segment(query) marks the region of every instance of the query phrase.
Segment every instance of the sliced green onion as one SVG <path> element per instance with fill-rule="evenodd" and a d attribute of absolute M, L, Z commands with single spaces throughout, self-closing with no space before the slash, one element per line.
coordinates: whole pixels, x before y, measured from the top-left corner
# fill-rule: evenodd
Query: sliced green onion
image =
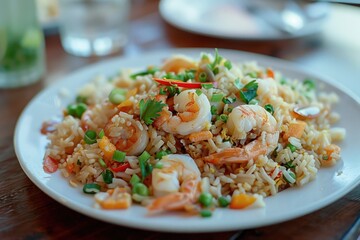
<path fill-rule="evenodd" d="M 151 174 L 152 170 L 152 165 L 148 163 L 148 161 L 150 158 L 150 154 L 146 151 L 144 151 L 138 158 L 140 168 L 142 176 L 142 180 L 144 180 L 147 176 Z"/>
<path fill-rule="evenodd" d="M 167 90 L 169 94 L 169 98 L 175 96 L 175 95 L 180 93 L 180 92 L 179 88 L 178 88 L 174 86 L 167 86 Z"/>
<path fill-rule="evenodd" d="M 151 74 L 152 75 L 156 72 L 160 70 L 157 68 L 153 68 L 143 71 L 135 73 L 129 76 L 131 77 L 129 78 L 136 79 L 137 76 L 142 76 Z"/>
<path fill-rule="evenodd" d="M 98 135 L 99 139 L 102 139 L 105 135 L 105 133 L 103 129 L 102 128 Z"/>
<path fill-rule="evenodd" d="M 236 100 L 236 98 L 233 98 L 229 97 L 227 98 L 223 98 L 222 101 L 223 103 L 228 104 L 234 103 Z"/>
<path fill-rule="evenodd" d="M 295 147 L 297 146 L 295 146 L 290 143 L 286 146 L 292 151 L 290 152 L 295 152 L 297 148 Z"/>
<path fill-rule="evenodd" d="M 115 151 L 112 158 L 114 161 L 120 162 L 124 162 L 126 154 L 127 153 L 117 150 L 115 150 Z"/>
<path fill-rule="evenodd" d="M 133 186 L 136 184 L 141 182 L 141 180 L 137 174 L 133 174 L 130 180 L 130 184 Z"/>
<path fill-rule="evenodd" d="M 213 102 L 220 102 L 223 98 L 224 95 L 221 93 L 217 93 L 213 94 L 210 101 Z"/>
<path fill-rule="evenodd" d="M 323 154 L 322 159 L 326 161 L 327 160 L 330 158 L 326 155 L 324 155 Z"/>
<path fill-rule="evenodd" d="M 201 59 L 202 61 L 209 60 L 209 58 L 207 54 L 208 53 L 201 53 Z"/>
<path fill-rule="evenodd" d="M 142 196 L 147 196 L 149 195 L 149 191 L 148 187 L 144 184 L 140 182 L 133 185 L 132 191 L 134 194 L 138 194 Z"/>
<path fill-rule="evenodd" d="M 224 62 L 224 66 L 229 70 L 232 68 L 232 63 L 228 60 Z"/>
<path fill-rule="evenodd" d="M 216 75 L 219 73 L 219 68 L 217 67 L 213 69 L 213 74 Z"/>
<path fill-rule="evenodd" d="M 88 144 L 93 144 L 97 142 L 96 138 L 97 136 L 96 132 L 92 130 L 87 130 L 85 133 L 84 137 L 84 141 Z"/>
<path fill-rule="evenodd" d="M 212 211 L 208 209 L 204 209 L 200 211 L 200 212 L 201 217 L 208 218 L 206 217 L 211 217 L 212 215 Z"/>
<path fill-rule="evenodd" d="M 287 83 L 287 79 L 283 77 L 280 79 L 280 84 L 283 85 L 285 85 Z"/>
<path fill-rule="evenodd" d="M 217 107 L 213 105 L 211 105 L 211 110 L 210 110 L 212 115 L 216 115 L 217 113 Z"/>
<path fill-rule="evenodd" d="M 295 168 L 295 164 L 294 166 L 293 161 L 288 161 L 290 162 L 287 162 L 283 165 L 287 168 Z"/>
<path fill-rule="evenodd" d="M 199 202 L 202 206 L 207 207 L 211 205 L 212 203 L 213 197 L 210 193 L 206 192 L 202 193 L 201 193 L 199 197 Z"/>
<path fill-rule="evenodd" d="M 114 176 L 113 172 L 107 169 L 106 169 L 102 174 L 103 179 L 106 184 L 111 184 L 113 182 L 113 178 Z"/>
<path fill-rule="evenodd" d="M 161 159 L 165 156 L 169 154 L 167 151 L 160 150 L 162 151 L 157 152 L 155 156 L 156 159 Z"/>
<path fill-rule="evenodd" d="M 227 110 L 228 113 L 231 113 L 233 109 L 232 107 L 228 107 Z"/>
<path fill-rule="evenodd" d="M 98 161 L 101 167 L 106 168 L 107 166 L 107 165 L 103 159 L 101 158 L 99 158 Z"/>
<path fill-rule="evenodd" d="M 218 53 L 218 49 L 215 49 L 215 56 L 214 61 L 210 64 L 208 65 L 213 72 L 216 66 L 217 65 L 221 62 L 222 58 Z"/>
<path fill-rule="evenodd" d="M 160 161 L 158 161 L 154 166 L 154 168 L 161 169 L 163 168 L 163 163 Z"/>
<path fill-rule="evenodd" d="M 148 158 L 149 160 L 151 155 L 146 151 L 144 151 L 138 158 L 138 160 L 144 162 L 148 160 Z"/>
<path fill-rule="evenodd" d="M 194 79 L 195 78 L 195 74 L 196 70 L 189 70 L 185 71 L 185 79 L 184 80 L 186 81 L 192 79 Z"/>
<path fill-rule="evenodd" d="M 207 74 L 205 72 L 201 72 L 199 75 L 199 81 L 202 82 L 206 82 L 207 80 Z"/>
<path fill-rule="evenodd" d="M 221 195 L 218 199 L 218 204 L 219 206 L 224 208 L 228 206 L 230 203 L 230 202 L 226 197 L 222 196 Z"/>
<path fill-rule="evenodd" d="M 255 99 L 250 100 L 248 104 L 253 105 L 258 105 L 259 101 L 258 100 L 254 98 Z"/>
<path fill-rule="evenodd" d="M 213 88 L 213 84 L 201 84 L 201 86 L 205 89 L 209 89 Z"/>
<path fill-rule="evenodd" d="M 286 170 L 288 171 L 283 171 L 283 175 L 286 181 L 292 184 L 294 184 L 296 181 L 296 175 L 290 170 Z"/>
<path fill-rule="evenodd" d="M 246 75 L 250 76 L 252 78 L 257 78 L 258 76 L 259 75 L 255 72 L 251 72 Z"/>
<path fill-rule="evenodd" d="M 220 120 L 224 122 L 225 123 L 226 123 L 228 119 L 228 115 L 224 114 L 222 114 L 218 116 L 218 120 Z"/>
<path fill-rule="evenodd" d="M 270 104 L 266 104 L 264 107 L 265 110 L 269 112 L 269 113 L 273 115 L 274 114 L 274 110 L 272 105 Z"/>
<path fill-rule="evenodd" d="M 310 79 L 305 79 L 303 82 L 303 84 L 306 88 L 308 91 L 313 90 L 316 88 L 316 85 L 314 81 Z"/>
<path fill-rule="evenodd" d="M 199 97 L 202 93 L 202 91 L 200 89 L 196 89 L 196 93 Z"/>
<path fill-rule="evenodd" d="M 124 101 L 125 101 L 126 97 L 125 98 L 126 92 L 126 90 L 125 89 L 115 88 L 110 92 L 109 97 L 109 101 L 114 104 L 119 104 Z"/>
<path fill-rule="evenodd" d="M 101 187 L 99 187 L 101 186 L 95 183 L 88 183 L 84 185 L 83 188 L 83 192 L 87 194 L 94 194 L 100 192 Z"/>

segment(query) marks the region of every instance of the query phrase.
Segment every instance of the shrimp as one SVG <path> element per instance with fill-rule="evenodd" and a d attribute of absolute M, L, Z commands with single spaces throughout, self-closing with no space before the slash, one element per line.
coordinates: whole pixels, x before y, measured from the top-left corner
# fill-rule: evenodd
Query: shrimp
<path fill-rule="evenodd" d="M 148 207 L 149 212 L 160 212 L 170 210 L 179 210 L 184 209 L 196 201 L 196 194 L 198 193 L 201 176 L 200 172 L 194 160 L 189 155 L 173 154 L 162 157 L 163 168 L 159 169 L 154 169 L 152 172 L 152 184 L 154 196 L 157 197 Z"/>
<path fill-rule="evenodd" d="M 163 70 L 166 72 L 173 72 L 177 73 L 185 69 L 196 69 L 197 67 L 197 65 L 195 61 L 183 55 L 174 55 L 174 56 L 166 60 L 161 68 Z"/>
<path fill-rule="evenodd" d="M 244 147 L 230 148 L 203 158 L 204 161 L 210 162 L 215 164 L 236 163 L 246 162 L 259 156 L 271 153 L 276 148 L 279 137 L 279 132 L 276 128 L 277 123 L 275 118 L 262 107 L 257 105 L 242 105 L 233 109 L 229 116 L 226 124 L 229 131 L 232 135 L 232 140 L 241 140 L 245 141 L 249 138 L 254 136 L 256 139 L 248 143 Z"/>
<path fill-rule="evenodd" d="M 211 120 L 210 103 L 208 99 L 205 94 L 197 95 L 195 89 L 182 91 L 179 95 L 174 96 L 174 108 L 177 113 L 174 117 L 172 113 L 168 109 L 164 108 L 165 113 L 160 114 L 162 117 L 162 124 L 161 126 L 164 131 L 174 134 L 187 135 L 193 132 L 197 132 L 202 130 L 209 125 Z"/>
<path fill-rule="evenodd" d="M 144 151 L 149 141 L 149 137 L 147 132 L 143 125 L 142 125 L 140 121 L 133 119 L 132 115 L 122 112 L 114 116 L 109 123 L 105 126 L 104 130 L 105 134 L 109 137 L 110 141 L 116 146 L 116 149 L 126 152 L 129 155 L 138 155 Z"/>

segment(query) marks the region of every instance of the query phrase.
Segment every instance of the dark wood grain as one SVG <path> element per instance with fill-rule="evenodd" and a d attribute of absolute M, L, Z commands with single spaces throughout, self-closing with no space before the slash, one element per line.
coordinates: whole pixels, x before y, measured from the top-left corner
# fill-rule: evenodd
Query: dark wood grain
<path fill-rule="evenodd" d="M 13 142 L 14 129 L 19 115 L 28 102 L 41 90 L 64 75 L 89 64 L 111 57 L 101 58 L 80 58 L 66 54 L 62 48 L 58 34 L 46 37 L 47 74 L 41 81 L 33 85 L 21 88 L 8 90 L 0 90 L 0 177 L 0 239 L 150 239 L 240 239 L 341 239 L 360 214 L 360 190 L 359 186 L 344 197 L 322 209 L 302 217 L 274 225 L 254 229 L 206 234 L 179 234 L 145 231 L 113 225 L 90 218 L 71 210 L 56 202 L 41 191 L 30 181 L 22 170 L 18 162 L 14 151 Z M 183 32 L 162 21 L 157 9 L 158 0 L 134 0 L 132 6 L 130 32 L 130 41 L 123 51 L 112 56 L 124 55 L 128 56 L 140 54 L 144 51 L 174 47 L 193 47 L 226 48 L 244 50 L 278 57 L 286 59 L 296 59 L 315 49 L 322 47 L 322 40 L 320 36 L 312 36 L 305 39 L 267 42 L 255 41 L 221 40 Z"/>

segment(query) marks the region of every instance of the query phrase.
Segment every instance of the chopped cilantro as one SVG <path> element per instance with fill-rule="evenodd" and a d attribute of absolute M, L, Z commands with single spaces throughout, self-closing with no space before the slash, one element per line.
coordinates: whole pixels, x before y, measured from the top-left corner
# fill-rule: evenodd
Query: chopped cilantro
<path fill-rule="evenodd" d="M 257 94 L 258 84 L 255 79 L 244 86 L 240 91 L 240 96 L 241 100 L 247 104 L 253 99 L 257 96 Z"/>
<path fill-rule="evenodd" d="M 149 125 L 153 123 L 154 120 L 160 116 L 159 114 L 162 110 L 163 107 L 167 105 L 163 103 L 155 100 L 150 99 L 145 101 L 142 99 L 139 104 L 140 110 L 140 119 L 144 120 L 145 124 Z"/>

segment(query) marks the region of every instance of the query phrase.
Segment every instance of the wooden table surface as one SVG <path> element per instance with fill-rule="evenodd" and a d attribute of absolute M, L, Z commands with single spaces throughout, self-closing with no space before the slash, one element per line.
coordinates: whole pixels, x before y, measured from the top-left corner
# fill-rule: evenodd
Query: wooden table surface
<path fill-rule="evenodd" d="M 302 217 L 274 225 L 240 231 L 200 234 L 165 233 L 146 231 L 123 227 L 106 223 L 87 217 L 67 208 L 46 195 L 32 183 L 21 169 L 14 151 L 13 138 L 16 121 L 26 104 L 43 88 L 65 75 L 88 64 L 102 60 L 106 58 L 80 58 L 66 54 L 62 48 L 57 34 L 46 36 L 47 74 L 41 81 L 33 85 L 16 89 L 0 90 L 0 174 L 1 178 L 0 185 L 0 239 L 144 239 L 281 239 L 355 239 L 359 232 L 350 235 L 348 231 L 359 217 L 360 209 L 360 186 L 355 187 L 350 193 L 324 208 Z M 179 47 L 190 47 L 229 48 L 265 54 L 297 62 L 307 67 L 322 68 L 336 68 L 337 64 L 326 59 L 329 55 L 340 64 L 344 61 L 351 62 L 344 73 L 354 77 L 345 86 L 358 83 L 360 72 L 360 51 L 358 30 L 346 31 L 341 37 L 328 29 L 333 29 L 333 25 L 325 26 L 326 31 L 318 35 L 296 40 L 269 41 L 265 42 L 257 41 L 222 40 L 188 33 L 174 28 L 163 21 L 158 12 L 158 1 L 152 0 L 134 0 L 132 6 L 130 29 L 130 40 L 124 51 L 113 56 L 123 55 L 128 56 L 137 55 L 149 50 Z M 345 21 L 343 17 L 339 16 L 340 12 L 346 16 L 356 13 L 360 15 L 360 9 L 348 6 L 334 6 L 333 10 L 339 19 L 333 19 L 327 24 L 336 24 L 340 21 Z M 326 66 L 319 64 L 323 60 L 327 62 Z M 360 94 L 360 88 L 356 88 L 355 92 Z M 348 18 L 349 24 L 353 21 Z"/>

